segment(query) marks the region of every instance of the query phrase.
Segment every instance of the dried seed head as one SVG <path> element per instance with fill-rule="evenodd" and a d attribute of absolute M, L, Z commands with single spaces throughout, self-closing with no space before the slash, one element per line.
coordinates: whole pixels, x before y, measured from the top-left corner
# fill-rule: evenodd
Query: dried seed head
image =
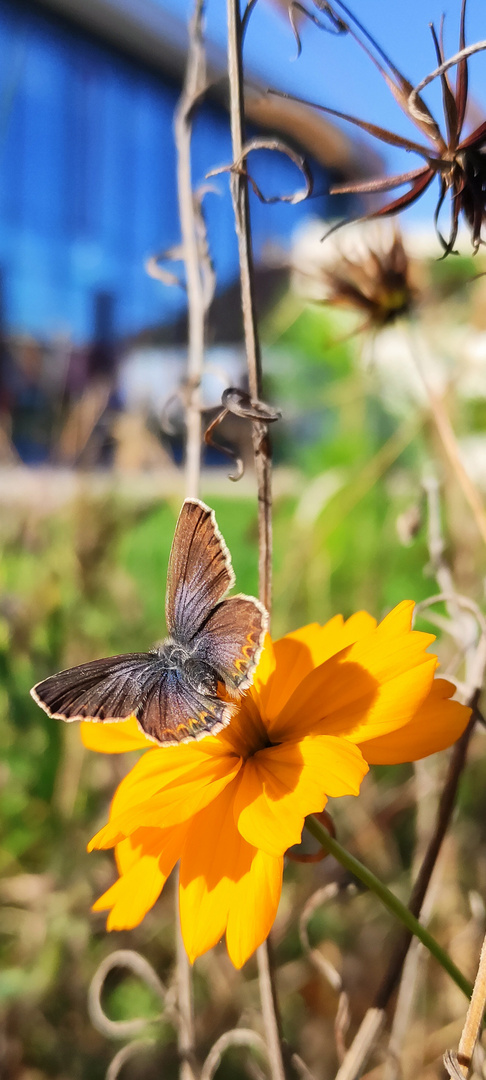
<path fill-rule="evenodd" d="M 366 317 L 365 327 L 379 329 L 393 322 L 400 316 L 408 314 L 414 306 L 416 297 L 411 281 L 409 260 L 399 230 L 387 223 L 356 223 L 338 235 L 334 234 L 321 243 L 324 230 L 322 223 L 317 222 L 298 237 L 293 254 L 294 286 L 300 294 L 309 299 L 352 309 Z"/>

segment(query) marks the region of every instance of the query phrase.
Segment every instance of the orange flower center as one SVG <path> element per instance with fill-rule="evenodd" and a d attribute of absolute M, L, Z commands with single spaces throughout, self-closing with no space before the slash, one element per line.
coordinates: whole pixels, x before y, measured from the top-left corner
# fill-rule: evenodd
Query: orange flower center
<path fill-rule="evenodd" d="M 235 753 L 245 761 L 252 757 L 260 751 L 267 749 L 274 744 L 269 737 L 269 733 L 261 716 L 257 705 L 251 692 L 247 692 L 238 704 L 238 709 L 224 733 L 225 738 L 231 743 Z"/>

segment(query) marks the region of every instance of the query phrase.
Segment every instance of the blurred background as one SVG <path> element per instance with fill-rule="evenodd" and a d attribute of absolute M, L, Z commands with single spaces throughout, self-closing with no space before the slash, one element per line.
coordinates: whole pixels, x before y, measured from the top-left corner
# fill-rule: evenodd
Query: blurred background
<path fill-rule="evenodd" d="M 94 1029 L 87 1014 L 86 990 L 99 962 L 116 947 L 139 948 L 168 981 L 174 964 L 171 887 L 137 931 L 106 936 L 103 918 L 89 907 L 115 876 L 111 854 L 85 855 L 86 842 L 105 818 L 114 787 L 132 761 L 85 753 L 75 730 L 49 720 L 30 700 L 28 688 L 51 672 L 101 655 L 143 649 L 164 635 L 165 576 L 172 534 L 182 498 L 187 326 L 185 290 L 148 276 L 146 261 L 180 244 L 173 121 L 186 64 L 188 0 L 0 0 L 0 774 L 0 1076 L 6 1080 L 99 1080 L 118 1046 Z M 299 59 L 284 3 L 259 1 L 251 15 L 245 43 L 247 121 L 250 135 L 277 135 L 306 157 L 314 179 L 313 197 L 299 204 L 251 202 L 266 398 L 284 414 L 273 430 L 275 470 L 274 634 L 363 608 L 380 617 L 403 598 L 423 599 L 437 590 L 428 542 L 427 482 L 438 484 L 445 555 L 459 590 L 483 604 L 485 575 L 486 399 L 486 263 L 461 236 L 458 254 L 441 263 L 428 197 L 405 216 L 402 231 L 354 226 L 321 243 L 329 223 L 341 215 L 360 216 L 372 203 L 352 196 L 329 196 L 329 186 L 411 167 L 408 158 L 305 105 L 265 93 L 271 86 L 414 135 L 386 87 L 356 45 L 301 20 L 302 53 Z M 286 1032 L 318 1079 L 334 1076 L 337 1062 L 333 1031 L 339 991 L 309 959 L 297 930 L 299 912 L 314 890 L 336 878 L 336 866 L 329 859 L 316 866 L 290 867 L 274 937 Z M 428 822 L 416 818 L 416 794 L 431 813 L 445 765 L 440 759 L 419 768 L 375 769 L 359 800 L 342 800 L 334 808 L 340 837 L 406 896 L 414 853 Z M 446 855 L 434 930 L 472 978 L 484 917 L 486 867 L 483 738 L 475 738 L 457 826 Z M 225 387 L 245 384 L 236 245 L 227 176 L 212 177 L 203 204 L 217 291 L 208 315 L 206 360 L 202 388 L 205 423 L 215 417 Z M 380 979 L 394 927 L 370 896 L 348 897 L 345 880 L 338 904 L 312 914 L 311 943 L 339 970 L 350 997 L 350 1034 L 355 1030 Z M 212 447 L 205 450 L 201 494 L 213 507 L 233 558 L 239 592 L 257 592 L 257 527 L 249 432 L 234 416 L 214 436 L 241 453 L 247 469 L 238 484 L 228 483 L 228 459 Z M 216 1037 L 237 1021 L 259 1025 L 255 962 L 234 973 L 222 946 L 196 964 L 195 985 L 201 1059 Z M 192 160 L 196 188 L 211 169 L 230 163 L 225 47 L 225 16 L 223 0 L 208 0 L 207 13 L 208 93 L 195 119 Z M 432 966 L 425 969 L 401 1069 L 404 1077 L 440 1075 L 440 1056 L 461 1028 L 463 1001 Z M 382 0 L 364 0 L 358 13 L 413 82 L 436 66 L 427 22 L 441 17 L 440 0 L 412 0 L 395 11 Z M 106 1008 L 114 1020 L 154 1014 L 159 1008 L 141 983 L 113 974 L 107 986 Z M 251 173 L 268 197 L 294 191 L 302 182 L 294 165 L 277 153 L 260 152 L 251 158 Z M 156 1052 L 125 1065 L 126 1078 L 177 1076 L 174 1031 L 158 1022 Z M 484 106 L 484 58 L 471 60 L 470 125 L 479 124 Z M 461 679 L 463 655 L 444 635 L 438 645 L 444 669 Z M 486 37 L 482 0 L 469 0 L 468 41 Z M 235 1052 L 217 1075 L 238 1078 L 257 1068 Z M 449 53 L 457 48 L 459 4 L 450 2 L 445 29 Z M 429 99 L 440 115 L 440 88 L 433 84 Z M 453 445 L 444 436 L 444 415 L 453 432 Z"/>

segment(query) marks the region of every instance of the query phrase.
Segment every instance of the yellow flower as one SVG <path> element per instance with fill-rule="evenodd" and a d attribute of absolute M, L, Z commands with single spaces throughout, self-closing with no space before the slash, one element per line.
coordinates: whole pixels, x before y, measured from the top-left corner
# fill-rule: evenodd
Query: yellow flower
<path fill-rule="evenodd" d="M 229 726 L 216 736 L 175 747 L 153 748 L 133 719 L 115 724 L 82 724 L 83 738 L 87 747 L 108 753 L 143 747 L 146 752 L 116 790 L 108 823 L 91 841 L 90 848 L 115 848 L 119 879 L 94 905 L 95 910 L 109 909 L 108 929 L 135 927 L 155 902 L 176 862 L 180 859 L 180 914 L 183 939 L 191 961 L 211 947 L 226 933 L 227 950 L 235 966 L 240 967 L 267 935 L 274 921 L 280 897 L 284 852 L 300 840 L 305 816 L 322 810 L 328 798 L 357 793 L 370 763 L 394 763 L 417 759 L 449 746 L 464 730 L 471 711 L 450 699 L 455 688 L 445 680 L 433 680 L 438 658 L 425 651 L 435 637 L 411 630 L 413 603 L 405 601 L 379 623 L 363 611 L 345 621 L 338 615 L 325 625 L 311 624 L 273 643 L 268 637 L 251 688 L 246 692 Z"/>

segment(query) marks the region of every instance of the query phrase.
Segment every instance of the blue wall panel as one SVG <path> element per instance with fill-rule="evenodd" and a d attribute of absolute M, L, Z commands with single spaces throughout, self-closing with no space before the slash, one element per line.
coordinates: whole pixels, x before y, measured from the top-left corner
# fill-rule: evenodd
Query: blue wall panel
<path fill-rule="evenodd" d="M 125 335 L 176 316 L 184 308 L 184 290 L 166 287 L 145 275 L 144 262 L 148 256 L 179 243 L 173 115 L 179 91 L 175 86 L 27 3 L 0 0 L 0 260 L 8 328 L 47 337 L 67 330 L 77 343 L 90 340 L 94 332 L 95 294 L 107 291 L 113 298 L 114 332 Z M 227 177 L 212 181 L 219 194 L 208 193 L 204 202 L 219 289 L 233 280 L 237 272 L 237 254 Z M 230 161 L 230 142 L 227 118 L 223 111 L 206 105 L 197 118 L 193 148 L 194 184 L 203 183 L 207 170 Z M 253 199 L 254 238 L 257 255 L 271 238 L 285 243 L 302 213 L 316 212 L 316 207 L 263 206 Z M 288 163 L 266 153 L 265 161 L 255 158 L 252 167 L 264 187 L 274 193 L 293 188 L 300 178 Z"/>

